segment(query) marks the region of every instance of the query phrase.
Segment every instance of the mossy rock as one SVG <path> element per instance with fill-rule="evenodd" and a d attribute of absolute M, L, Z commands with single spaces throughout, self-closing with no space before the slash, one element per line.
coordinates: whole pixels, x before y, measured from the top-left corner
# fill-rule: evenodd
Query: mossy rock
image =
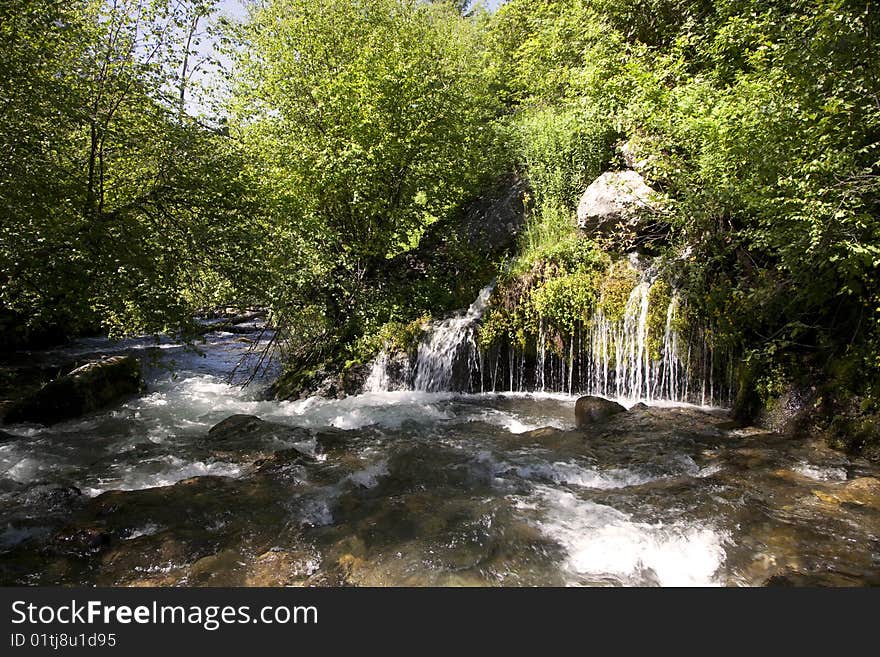
<path fill-rule="evenodd" d="M 608 271 L 599 284 L 599 308 L 610 322 L 616 322 L 622 320 L 631 294 L 640 281 L 640 273 L 628 260 L 620 260 L 611 265 Z"/>
<path fill-rule="evenodd" d="M 75 418 L 106 407 L 142 391 L 144 387 L 139 360 L 131 356 L 115 356 L 99 361 L 89 363 L 51 381 L 34 393 L 13 405 L 4 418 L 5 423 L 34 422 L 48 425 Z"/>

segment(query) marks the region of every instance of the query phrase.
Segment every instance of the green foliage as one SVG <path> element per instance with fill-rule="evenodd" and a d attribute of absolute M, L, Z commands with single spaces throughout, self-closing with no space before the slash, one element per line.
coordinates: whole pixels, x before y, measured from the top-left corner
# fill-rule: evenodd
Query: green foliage
<path fill-rule="evenodd" d="M 305 363 L 369 351 L 373 341 L 406 337 L 414 319 L 461 304 L 500 267 L 499 285 L 480 335 L 484 344 L 527 344 L 539 330 L 566 333 L 598 310 L 618 321 L 636 281 L 635 273 L 575 234 L 573 210 L 581 192 L 602 170 L 624 166 L 611 152 L 614 141 L 627 139 L 652 185 L 670 198 L 665 280 L 674 281 L 682 299 L 674 321 L 703 330 L 714 347 L 742 354 L 753 371 L 746 384 L 766 388 L 757 371 L 784 372 L 791 362 L 807 362 L 836 378 L 835 363 L 859 373 L 839 378 L 849 387 L 877 391 L 880 371 L 880 61 L 876 55 L 880 14 L 866 1 L 634 0 L 509 0 L 494 14 L 468 10 L 468 3 L 407 0 L 275 0 L 254 4 L 243 26 L 229 25 L 224 38 L 230 49 L 228 119 L 189 116 L 199 29 L 215 10 L 212 0 L 6 0 L 0 14 L 0 325 L 21 327 L 24 334 L 186 330 L 197 307 L 223 303 L 265 304 L 288 343 L 289 356 Z M 503 268 L 475 257 L 476 248 L 451 230 L 449 219 L 499 175 L 513 170 L 530 183 L 529 216 L 516 257 Z M 658 283 L 651 291 L 651 352 L 657 354 L 671 291 Z M 443 261 L 434 271 L 392 272 L 417 252 L 421 260 Z"/>
<path fill-rule="evenodd" d="M 653 282 L 648 292 L 647 337 L 647 347 L 652 359 L 658 361 L 661 357 L 662 343 L 669 323 L 672 330 L 682 332 L 685 327 L 677 310 L 677 304 L 673 305 L 673 290 L 665 280 L 659 278 Z M 669 316 L 670 309 L 673 314 Z M 684 358 L 685 354 L 680 354 Z"/>
<path fill-rule="evenodd" d="M 484 178 L 493 153 L 492 102 L 480 73 L 479 37 L 472 24 L 445 5 L 426 5 L 407 0 L 370 0 L 363 3 L 329 0 L 319 8 L 305 0 L 275 0 L 257 11 L 240 38 L 247 49 L 240 51 L 234 127 L 259 159 L 254 163 L 265 172 L 265 192 L 277 205 L 278 214 L 295 232 L 293 239 L 317 233 L 334 258 L 353 268 L 357 259 L 384 259 L 412 246 L 412 236 L 461 202 Z"/>
<path fill-rule="evenodd" d="M 535 312 L 553 328 L 564 334 L 572 334 L 577 326 L 585 324 L 591 316 L 596 302 L 595 276 L 587 274 L 569 274 L 549 279 L 533 292 L 532 301 Z"/>
<path fill-rule="evenodd" d="M 230 128 L 252 157 L 248 170 L 260 181 L 260 196 L 269 216 L 272 238 L 267 250 L 275 280 L 269 293 L 279 323 L 287 322 L 304 301 L 319 298 L 342 343 L 353 343 L 359 336 L 374 333 L 386 322 L 411 320 L 456 296 L 448 287 L 462 282 L 450 277 L 448 285 L 406 280 L 402 289 L 385 275 L 394 257 L 417 247 L 430 225 L 448 218 L 495 176 L 504 155 L 494 136 L 498 107 L 482 72 L 481 21 L 468 19 L 449 3 L 425 3 L 412 0 L 328 0 L 317 5 L 310 0 L 274 0 L 258 7 L 235 36 L 235 80 Z"/>
<path fill-rule="evenodd" d="M 573 210 L 583 190 L 602 172 L 608 161 L 613 134 L 606 117 L 601 116 L 594 106 L 567 106 L 530 107 L 522 112 L 513 123 L 511 136 L 519 159 L 525 167 L 530 184 L 535 194 L 535 206 L 546 212 Z"/>
<path fill-rule="evenodd" d="M 246 257 L 260 236 L 244 219 L 254 206 L 241 172 L 243 158 L 233 142 L 182 114 L 179 102 L 186 85 L 180 84 L 172 101 L 170 90 L 178 86 L 181 62 L 194 45 L 186 39 L 187 27 L 210 10 L 210 3 L 163 0 L 122 0 L 112 3 L 88 0 L 69 2 L 11 0 L 0 7 L 0 208 L 0 319 L 22 326 L 24 334 L 51 329 L 61 336 L 102 328 L 114 334 L 173 330 L 191 325 L 194 309 L 219 301 L 235 302 L 234 287 L 248 287 L 251 278 Z"/>
<path fill-rule="evenodd" d="M 385 323 L 378 331 L 365 333 L 357 342 L 351 351 L 351 357 L 350 364 L 358 363 L 362 364 L 368 362 L 384 349 L 392 353 L 409 353 L 416 347 L 424 332 L 425 325 L 431 318 L 426 315 L 408 323 L 395 321 Z"/>
<path fill-rule="evenodd" d="M 593 243 L 568 229 L 570 234 L 558 241 L 544 243 L 517 259 L 512 267 L 504 273 L 492 298 L 492 302 L 480 329 L 479 339 L 483 347 L 506 342 L 524 349 L 542 329 L 548 333 L 570 335 L 577 324 L 585 323 L 592 315 L 598 298 L 601 273 L 608 265 L 608 258 Z"/>
<path fill-rule="evenodd" d="M 549 117 L 573 107 L 588 107 L 629 141 L 644 162 L 646 176 L 673 199 L 671 237 L 674 253 L 689 245 L 688 256 L 671 263 L 683 295 L 682 315 L 712 329 L 707 336 L 716 346 L 746 352 L 769 368 L 792 357 L 827 363 L 846 358 L 860 364 L 868 374 L 857 387 L 875 379 L 878 371 L 880 230 L 880 61 L 875 57 L 880 18 L 869 3 L 856 1 L 751 3 L 740 0 L 644 0 L 626 4 L 602 0 L 534 3 L 512 0 L 499 11 L 490 44 L 497 83 L 508 103 L 526 117 L 536 110 Z M 532 179 L 554 182 L 539 160 Z"/>

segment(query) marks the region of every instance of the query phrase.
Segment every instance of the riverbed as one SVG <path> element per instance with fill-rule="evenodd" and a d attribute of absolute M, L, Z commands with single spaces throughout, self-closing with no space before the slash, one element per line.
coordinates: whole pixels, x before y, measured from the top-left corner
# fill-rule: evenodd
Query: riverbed
<path fill-rule="evenodd" d="M 145 361 L 147 392 L 109 410 L 49 427 L 22 424 L 4 427 L 14 438 L 0 444 L 0 584 L 66 585 L 745 586 L 769 584 L 880 585 L 880 473 L 875 465 L 831 450 L 809 437 L 785 437 L 733 426 L 725 409 L 661 403 L 635 408 L 587 430 L 574 429 L 574 396 L 559 394 L 462 394 L 406 391 L 376 392 L 345 398 L 281 402 L 262 399 L 273 370 L 245 388 L 230 373 L 262 337 L 255 327 L 253 334 L 211 333 L 197 352 L 171 341 L 86 339 L 65 348 L 19 356 L 20 361 L 47 368 L 117 353 L 134 353 Z M 245 417 L 209 434 L 211 428 L 234 414 Z"/>

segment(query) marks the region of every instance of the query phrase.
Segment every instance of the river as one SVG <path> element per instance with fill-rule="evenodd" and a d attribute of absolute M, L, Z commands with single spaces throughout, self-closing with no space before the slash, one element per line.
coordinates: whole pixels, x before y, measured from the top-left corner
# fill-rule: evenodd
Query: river
<path fill-rule="evenodd" d="M 212 333 L 199 354 L 172 342 L 84 340 L 67 347 L 23 356 L 32 366 L 57 365 L 114 353 L 133 353 L 145 359 L 148 391 L 111 410 L 53 426 L 15 425 L 6 428 L 15 438 L 0 444 L 0 584 L 88 585 L 578 585 L 695 586 L 785 584 L 880 584 L 880 473 L 875 465 L 829 450 L 819 441 L 733 427 L 723 409 L 663 403 L 628 411 L 593 429 L 574 429 L 574 395 L 522 393 L 460 394 L 418 391 L 373 392 L 346 398 L 283 402 L 262 400 L 261 391 L 273 373 L 245 388 L 229 381 L 229 373 L 259 334 Z M 208 430 L 235 413 L 258 416 L 226 431 Z"/>

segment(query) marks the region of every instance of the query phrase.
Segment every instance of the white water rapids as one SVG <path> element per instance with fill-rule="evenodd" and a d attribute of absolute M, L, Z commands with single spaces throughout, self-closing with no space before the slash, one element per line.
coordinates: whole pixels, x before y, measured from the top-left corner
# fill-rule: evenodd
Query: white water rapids
<path fill-rule="evenodd" d="M 171 343 L 160 344 L 159 358 L 176 359 L 179 371 L 150 370 L 149 392 L 110 411 L 48 427 L 17 425 L 10 428 L 20 439 L 0 445 L 0 487 L 3 512 L 0 518 L 0 550 L 25 545 L 48 531 L 42 524 L 24 523 L 17 500 L 25 501 L 35 486 L 75 486 L 91 497 L 109 490 L 134 490 L 164 486 L 195 476 L 248 477 L 252 466 L 232 453 L 217 454 L 205 448 L 204 437 L 211 426 L 237 412 L 289 426 L 314 429 L 377 430 L 388 437 L 355 449 L 351 456 L 360 464 L 331 487 L 322 487 L 298 507 L 299 521 L 314 527 L 336 523 L 334 503 L 350 485 L 366 490 L 380 485 L 389 474 L 389 455 L 409 444 L 441 445 L 457 454 L 480 481 L 486 477 L 499 496 L 511 495 L 513 514 L 559 545 L 563 555 L 557 571 L 566 583 L 576 584 L 600 577 L 635 583 L 649 570 L 651 582 L 712 584 L 724 559 L 723 536 L 707 527 L 685 523 L 668 525 L 636 520 L 608 506 L 582 500 L 578 491 L 604 490 L 637 485 L 691 469 L 674 458 L 660 469 L 601 468 L 576 455 L 566 456 L 539 449 L 509 449 L 503 446 L 505 439 L 544 427 L 571 428 L 571 398 L 564 395 L 472 395 L 419 391 L 377 392 L 336 400 L 312 398 L 293 402 L 262 401 L 255 391 L 229 384 L 222 379 L 245 347 L 230 335 L 216 335 L 204 346 L 205 358 L 194 355 Z M 153 348 L 147 343 L 114 344 L 86 340 L 55 356 L 88 356 L 117 350 L 131 353 Z M 488 298 L 488 288 L 466 315 L 446 321 L 447 332 L 468 331 Z M 457 347 L 443 337 L 425 343 L 425 362 L 436 362 Z M 251 446 L 260 452 L 314 447 L 279 437 Z M 445 379 L 438 366 L 417 369 L 417 379 L 427 387 L 440 387 Z M 131 535 L 144 536 L 153 531 L 137 527 Z"/>
<path fill-rule="evenodd" d="M 172 343 L 84 341 L 67 349 L 31 357 L 59 361 L 123 352 L 175 363 L 175 368 L 148 367 L 148 391 L 112 409 L 50 427 L 23 424 L 5 427 L 13 436 L 0 444 L 0 583 L 126 583 L 148 575 L 165 585 L 196 583 L 193 563 L 211 554 L 236 555 L 214 581 L 240 586 L 240 569 L 261 554 L 307 553 L 308 573 L 332 574 L 339 563 L 351 564 L 344 582 L 371 585 L 647 585 L 678 586 L 763 583 L 778 567 L 797 562 L 790 546 L 814 545 L 807 557 L 822 571 L 844 563 L 847 573 L 872 571 L 870 540 L 874 525 L 859 526 L 840 505 L 829 516 L 817 515 L 815 489 L 829 495 L 848 483 L 853 465 L 844 458 L 799 447 L 796 440 L 765 445 L 751 433 L 722 430 L 723 414 L 686 405 L 621 414 L 617 430 L 573 431 L 574 394 L 544 392 L 462 393 L 407 390 L 370 392 L 341 399 L 263 400 L 258 389 L 228 384 L 226 376 L 249 345 L 231 334 L 212 334 L 200 357 Z M 425 364 L 437 357 L 438 366 L 424 369 L 422 381 L 443 381 L 446 354 L 461 348 L 445 338 L 457 332 L 469 345 L 485 299 L 465 313 L 445 321 L 444 339 L 425 340 Z M 61 565 L 51 560 L 72 517 L 87 528 L 110 522 L 112 560 L 101 546 L 75 556 L 82 569 L 64 570 L 74 558 L 65 542 Z M 255 415 L 270 423 L 269 430 L 223 439 L 211 438 L 208 429 L 233 414 Z"/>

